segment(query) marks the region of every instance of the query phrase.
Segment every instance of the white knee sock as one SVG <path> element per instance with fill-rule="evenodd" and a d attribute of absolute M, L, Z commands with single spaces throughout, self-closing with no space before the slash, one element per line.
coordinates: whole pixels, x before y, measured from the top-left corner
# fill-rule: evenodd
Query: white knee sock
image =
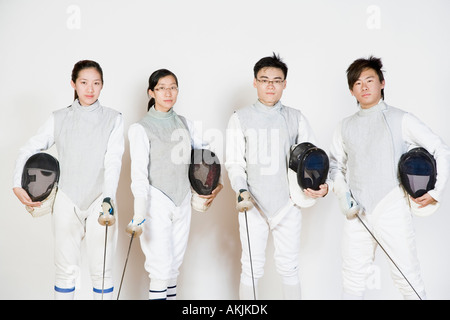
<path fill-rule="evenodd" d="M 289 300 L 300 300 L 301 298 L 301 290 L 300 283 L 293 285 L 283 283 L 283 293 L 284 299 Z"/>
<path fill-rule="evenodd" d="M 251 286 L 244 284 L 241 281 L 239 289 L 239 299 L 242 300 L 255 300 L 254 291 L 253 292 L 253 287 L 251 284 Z M 257 283 L 255 281 L 255 287 L 256 299 L 258 299 L 257 287 Z"/>
<path fill-rule="evenodd" d="M 423 300 L 427 300 L 427 298 L 425 292 L 421 292 L 423 293 L 419 293 L 420 297 L 420 299 L 419 299 L 419 298 L 416 294 L 410 295 L 403 295 L 404 300 L 419 300 L 421 299 Z"/>
<path fill-rule="evenodd" d="M 361 295 L 361 296 L 345 292 L 343 292 L 342 297 L 343 300 L 363 300 L 363 295 Z"/>

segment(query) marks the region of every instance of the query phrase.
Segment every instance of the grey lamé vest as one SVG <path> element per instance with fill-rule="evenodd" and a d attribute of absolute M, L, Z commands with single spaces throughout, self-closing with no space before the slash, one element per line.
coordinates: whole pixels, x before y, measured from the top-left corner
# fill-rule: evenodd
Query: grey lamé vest
<path fill-rule="evenodd" d="M 158 112 L 153 106 L 144 117 L 138 123 L 143 126 L 148 137 L 150 146 L 149 159 L 148 178 L 151 185 L 158 189 L 170 198 L 176 206 L 180 205 L 190 190 L 190 184 L 188 178 L 191 150 L 191 137 L 184 117 L 178 115 L 171 109 L 167 112 Z"/>
<path fill-rule="evenodd" d="M 54 137 L 59 159 L 61 172 L 60 174 L 59 189 L 63 191 L 73 202 L 80 210 L 86 210 L 99 195 L 103 193 L 104 173 L 104 159 L 110 135 L 112 131 L 119 112 L 109 108 L 100 105 L 99 101 L 87 107 L 82 107 L 76 99 L 71 106 L 54 112 Z"/>
<path fill-rule="evenodd" d="M 353 115 L 343 120 L 341 132 L 347 157 L 347 181 L 353 196 L 358 203 L 364 208 L 367 213 L 371 213 L 379 202 L 393 189 L 399 185 L 398 176 L 398 163 L 402 154 L 407 151 L 407 145 L 402 136 L 402 120 L 406 112 L 387 105 L 382 101 L 378 105 L 366 110 L 362 109 Z"/>
<path fill-rule="evenodd" d="M 299 124 L 301 117 L 301 111 L 283 105 L 279 102 L 271 108 L 258 101 L 254 104 L 237 111 L 236 110 L 245 139 L 245 149 L 247 182 L 250 192 L 258 205 L 268 218 L 272 218 L 284 206 L 288 203 L 290 197 L 289 192 L 289 187 L 287 175 L 290 147 L 295 144 L 298 138 Z"/>

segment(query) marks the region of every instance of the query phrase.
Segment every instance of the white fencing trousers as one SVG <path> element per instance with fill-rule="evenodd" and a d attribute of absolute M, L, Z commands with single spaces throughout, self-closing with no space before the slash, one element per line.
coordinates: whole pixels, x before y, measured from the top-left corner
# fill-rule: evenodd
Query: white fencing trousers
<path fill-rule="evenodd" d="M 52 226 L 54 237 L 55 263 L 56 270 L 55 283 L 55 299 L 73 299 L 76 281 L 80 273 L 80 267 L 81 245 L 84 238 L 93 288 L 93 293 L 94 299 L 101 299 L 102 291 L 104 254 L 105 234 L 105 226 L 98 224 L 98 216 L 102 209 L 101 205 L 103 198 L 101 194 L 90 206 L 87 210 L 81 210 L 60 190 L 57 191 L 52 218 Z M 111 299 L 113 290 L 112 266 L 117 240 L 117 236 L 118 216 L 116 211 L 116 221 L 114 225 L 108 228 L 107 248 L 105 274 L 104 287 L 104 299 Z"/>
<path fill-rule="evenodd" d="M 302 218 L 300 209 L 290 201 L 274 216 L 273 220 L 267 220 L 260 212 L 256 206 L 247 211 L 247 216 L 250 239 L 250 245 L 255 285 L 257 287 L 258 280 L 263 276 L 264 270 L 266 246 L 270 230 L 272 233 L 274 248 L 274 258 L 277 271 L 282 278 L 283 284 L 283 291 L 285 299 L 300 299 L 299 260 L 301 223 Z M 242 252 L 241 259 L 242 269 L 240 282 L 240 299 L 253 299 L 252 280 L 248 243 L 247 232 L 244 212 L 239 212 L 239 221 L 240 239 L 242 247 Z"/>
<path fill-rule="evenodd" d="M 403 192 L 400 188 L 395 188 L 376 206 L 372 214 L 359 215 L 361 218 L 414 288 L 422 299 L 426 298 L 425 289 L 420 273 L 420 268 L 416 251 L 415 234 L 412 221 L 412 217 Z M 375 256 L 375 251 L 378 245 L 373 238 L 357 218 L 349 220 L 345 219 L 344 226 L 342 248 L 343 267 L 342 271 L 343 279 L 344 298 L 352 296 L 362 298 L 366 288 L 366 284 Z M 406 299 L 419 299 L 414 291 L 387 256 L 391 271 L 391 275 L 395 285 Z"/>
<path fill-rule="evenodd" d="M 149 198 L 150 199 L 146 216 L 146 221 L 143 225 L 143 232 L 140 238 L 141 247 L 146 259 L 145 262 L 145 268 L 148 273 L 151 280 L 150 287 L 150 291 L 158 292 L 161 299 L 167 298 L 167 288 L 176 286 L 176 282 L 187 246 L 191 219 L 191 192 L 188 192 L 180 206 L 177 207 L 168 197 L 159 190 L 150 185 Z M 151 292 L 148 297 L 155 297 Z"/>

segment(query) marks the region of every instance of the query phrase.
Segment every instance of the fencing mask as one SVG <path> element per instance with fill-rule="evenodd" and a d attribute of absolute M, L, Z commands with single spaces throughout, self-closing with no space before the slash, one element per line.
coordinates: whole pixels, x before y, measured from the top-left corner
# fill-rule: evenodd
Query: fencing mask
<path fill-rule="evenodd" d="M 191 163 L 189 169 L 189 179 L 192 189 L 192 194 L 191 203 L 193 208 L 197 211 L 204 212 L 209 208 L 210 204 L 206 205 L 207 200 L 198 196 L 200 195 L 210 195 L 217 186 L 218 185 L 221 172 L 221 168 L 219 160 L 216 155 L 212 151 L 205 149 L 193 149 L 191 152 Z"/>
<path fill-rule="evenodd" d="M 329 168 L 329 159 L 325 151 L 308 142 L 305 142 L 291 147 L 289 162 L 288 176 L 291 198 L 299 207 L 309 207 L 315 204 L 316 199 L 305 196 L 303 192 L 304 189 L 310 188 L 314 190 L 319 190 L 319 186 L 324 183 L 326 180 Z"/>
<path fill-rule="evenodd" d="M 22 175 L 22 187 L 28 194 L 33 202 L 39 201 L 43 204 L 39 207 L 32 207 L 26 206 L 27 212 L 28 210 L 33 217 L 38 217 L 52 212 L 55 197 L 60 174 L 59 161 L 49 154 L 45 153 L 37 153 L 30 157 L 25 164 Z"/>
<path fill-rule="evenodd" d="M 420 147 L 416 147 L 405 153 L 401 157 L 398 166 L 399 179 L 404 190 L 413 198 L 417 198 L 422 196 L 430 190 L 434 189 L 437 177 L 436 162 L 433 156 L 424 148 Z M 427 216 L 435 212 L 439 208 L 439 203 L 430 204 L 420 209 L 418 204 L 412 201 L 410 201 L 412 212 L 418 216 Z"/>

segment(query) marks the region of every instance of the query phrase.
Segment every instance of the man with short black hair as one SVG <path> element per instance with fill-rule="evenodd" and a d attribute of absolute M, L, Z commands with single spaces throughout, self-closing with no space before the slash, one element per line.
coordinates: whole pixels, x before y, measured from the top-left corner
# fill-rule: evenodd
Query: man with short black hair
<path fill-rule="evenodd" d="M 284 298 L 289 299 L 300 299 L 299 262 L 301 219 L 300 208 L 291 200 L 288 178 L 288 163 L 291 146 L 303 142 L 314 142 L 313 132 L 306 118 L 299 110 L 284 106 L 280 101 L 283 91 L 286 87 L 287 66 L 276 54 L 263 58 L 255 64 L 253 85 L 257 90 L 258 99 L 253 105 L 237 110 L 231 117 L 227 128 L 226 165 L 232 187 L 237 195 L 241 244 L 242 244 L 242 269 L 239 293 L 241 299 L 253 299 L 256 294 L 258 282 L 264 273 L 265 252 L 269 231 L 273 234 L 275 252 L 274 257 L 277 270 L 282 277 Z M 325 196 L 329 190 L 327 184 L 321 184 L 319 190 L 305 189 L 304 196 L 314 199 Z"/>
<path fill-rule="evenodd" d="M 384 90 L 385 84 L 381 59 L 372 56 L 367 59 L 356 59 L 347 70 L 347 78 L 350 91 L 357 101 L 359 109 L 356 113 L 342 120 L 335 131 L 330 151 L 330 177 L 333 181 L 333 190 L 338 198 L 341 209 L 347 218 L 344 223 L 342 249 L 343 299 L 363 299 L 367 276 L 374 259 L 375 249 L 380 244 L 395 264 L 391 264 L 392 277 L 396 286 L 405 299 L 425 299 L 426 295 L 416 251 L 415 237 L 409 201 L 415 201 L 421 208 L 442 200 L 443 190 L 449 175 L 450 150 L 446 144 L 423 123 L 412 114 L 390 106 L 384 102 Z M 398 166 L 401 155 L 416 146 L 424 147 L 434 156 L 437 165 L 438 177 L 434 189 L 415 199 L 407 197 L 400 185 L 398 177 Z"/>

